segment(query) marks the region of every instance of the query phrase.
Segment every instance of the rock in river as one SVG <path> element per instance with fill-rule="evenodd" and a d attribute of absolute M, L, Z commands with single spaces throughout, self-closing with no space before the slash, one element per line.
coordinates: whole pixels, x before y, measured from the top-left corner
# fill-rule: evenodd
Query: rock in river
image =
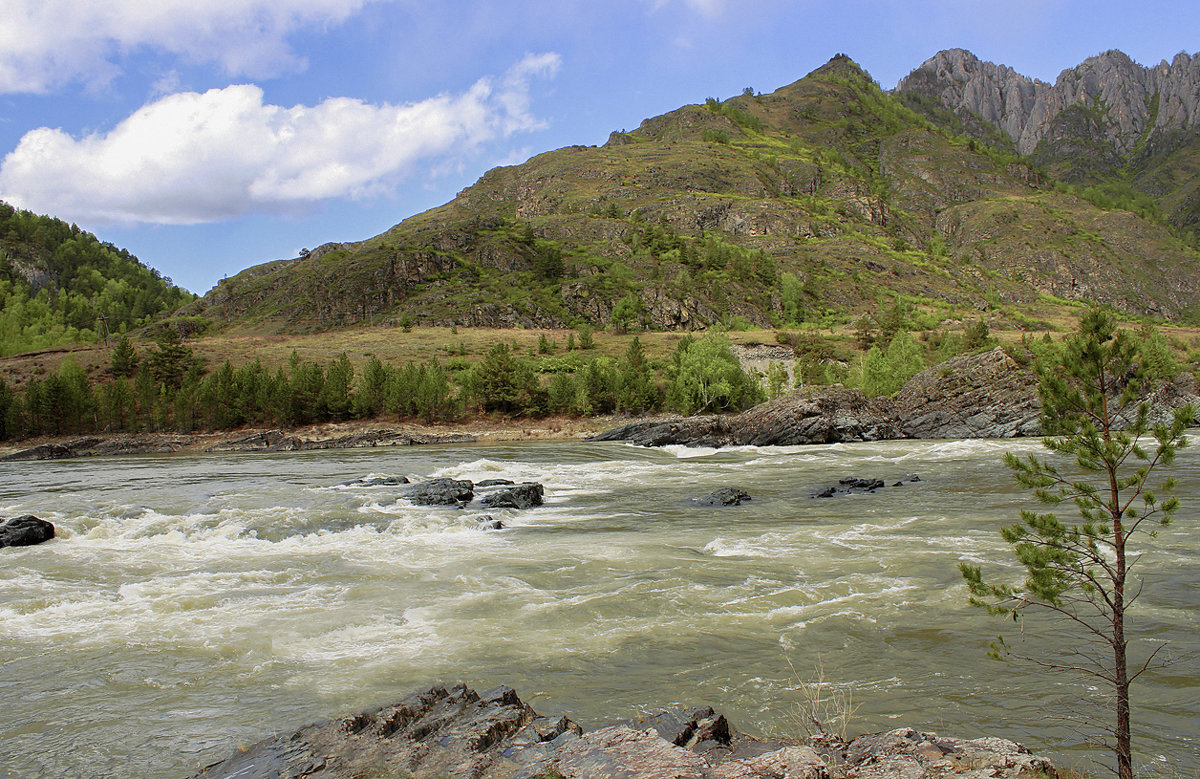
<path fill-rule="evenodd" d="M 751 496 L 746 492 L 738 488 L 726 487 L 715 491 L 698 501 L 700 506 L 735 506 L 740 505 L 744 502 L 751 500 Z"/>
<path fill-rule="evenodd" d="M 446 478 L 437 478 L 409 486 L 401 495 L 417 505 L 452 505 L 463 506 L 474 498 L 474 486 L 471 481 Z"/>
<path fill-rule="evenodd" d="M 55 529 L 52 523 L 31 515 L 24 515 L 0 522 L 0 547 L 19 546 L 28 546 L 42 543 L 55 537 Z"/>
<path fill-rule="evenodd" d="M 843 495 L 873 493 L 886 486 L 886 482 L 878 478 L 862 478 L 850 477 L 840 479 L 838 484 L 829 486 L 816 490 L 810 496 L 814 498 L 825 498 Z M 921 481 L 918 475 L 911 474 L 902 477 L 891 485 L 897 487 L 907 483 L 917 482 Z"/>
<path fill-rule="evenodd" d="M 520 509 L 525 509 L 543 504 L 544 489 L 543 485 L 536 483 L 525 483 L 497 489 L 482 496 L 480 502 L 488 508 L 500 508 L 504 507 Z"/>

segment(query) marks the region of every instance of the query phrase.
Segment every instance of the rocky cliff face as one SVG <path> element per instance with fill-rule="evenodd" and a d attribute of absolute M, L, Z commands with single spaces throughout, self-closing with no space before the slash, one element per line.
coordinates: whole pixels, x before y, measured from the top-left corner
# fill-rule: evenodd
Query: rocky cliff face
<path fill-rule="evenodd" d="M 1016 73 L 1012 68 L 983 61 L 964 49 L 949 49 L 936 54 L 899 82 L 897 92 L 916 92 L 939 99 L 947 108 L 974 113 L 1005 131 L 1021 154 L 1033 154 L 1043 141 L 1052 143 L 1087 132 L 1087 140 L 1108 144 L 1117 155 L 1127 155 L 1152 134 L 1196 130 L 1200 125 L 1200 57 L 1181 53 L 1152 67 L 1142 67 L 1118 50 L 1109 50 L 1061 73 L 1053 85 Z M 1066 114 L 1076 108 L 1083 117 Z"/>

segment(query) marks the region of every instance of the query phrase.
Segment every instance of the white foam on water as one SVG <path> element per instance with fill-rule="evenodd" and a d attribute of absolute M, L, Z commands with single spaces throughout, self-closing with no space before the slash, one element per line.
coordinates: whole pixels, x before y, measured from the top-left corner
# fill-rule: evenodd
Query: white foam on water
<path fill-rule="evenodd" d="M 450 648 L 446 637 L 439 635 L 437 620 L 431 619 L 426 610 L 413 608 L 398 616 L 381 615 L 347 624 L 338 624 L 327 628 L 288 634 L 275 634 L 272 649 L 278 657 L 311 665 L 351 663 L 355 665 L 385 659 L 415 658 L 430 652 L 446 651 Z"/>
<path fill-rule="evenodd" d="M 718 537 L 704 546 L 702 551 L 717 557 L 777 558 L 783 555 L 787 547 L 785 540 L 790 537 L 784 534 L 772 533 L 750 539 L 727 539 L 723 537 Z"/>

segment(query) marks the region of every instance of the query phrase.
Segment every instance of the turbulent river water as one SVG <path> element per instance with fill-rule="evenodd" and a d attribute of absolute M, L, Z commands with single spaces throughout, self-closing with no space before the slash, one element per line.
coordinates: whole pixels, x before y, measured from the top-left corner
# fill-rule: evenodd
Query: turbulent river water
<path fill-rule="evenodd" d="M 1000 630 L 1021 649 L 1041 653 L 1070 640 L 1059 623 L 1027 623 L 1024 634 L 968 606 L 955 563 L 975 560 L 1000 578 L 1019 574 L 997 529 L 1030 503 L 1000 463 L 1003 451 L 1039 451 L 1038 441 L 902 442 L 782 448 L 644 449 L 622 444 L 571 443 L 405 448 L 366 451 L 117 458 L 0 465 L 0 517 L 32 513 L 57 524 L 61 536 L 49 544 L 0 552 L 0 777 L 181 776 L 278 730 L 387 702 L 433 681 L 512 685 L 542 713 L 568 713 L 587 728 L 679 703 L 714 705 L 743 732 L 805 735 L 795 717 L 803 683 L 823 676 L 830 690 L 853 693 L 852 733 L 911 725 L 963 737 L 990 734 L 1015 739 L 1070 763 L 1098 756 L 1081 745 L 1080 726 L 1063 720 L 1103 694 L 1084 679 L 987 659 L 986 645 Z M 1147 584 L 1133 614 L 1135 655 L 1165 641 L 1173 665 L 1143 676 L 1134 699 L 1139 763 L 1200 764 L 1200 445 L 1183 451 L 1176 466 L 1184 506 L 1141 564 Z M 417 508 L 397 498 L 397 488 L 341 486 L 369 474 L 542 481 L 547 505 L 523 511 L 490 510 L 507 525 L 501 532 L 480 530 L 480 509 Z M 847 476 L 895 479 L 914 472 L 922 481 L 865 495 L 812 500 L 811 490 Z M 740 507 L 700 508 L 693 500 L 723 486 L 741 487 L 754 498 Z"/>

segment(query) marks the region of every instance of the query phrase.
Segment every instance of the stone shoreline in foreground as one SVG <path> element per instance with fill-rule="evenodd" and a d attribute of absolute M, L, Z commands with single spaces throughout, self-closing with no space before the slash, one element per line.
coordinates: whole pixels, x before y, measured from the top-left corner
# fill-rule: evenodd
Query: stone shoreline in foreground
<path fill-rule="evenodd" d="M 734 731 L 724 717 L 709 707 L 678 709 L 586 732 L 566 716 L 543 717 L 506 685 L 479 694 L 465 685 L 431 687 L 387 706 L 306 726 L 294 732 L 268 738 L 198 772 L 192 779 L 238 779 L 403 777 L 410 779 L 691 779 L 938 779 L 1029 779 L 1059 776 L 1052 762 L 1011 741 L 990 737 L 962 740 L 905 728 L 847 739 L 826 733 L 804 741 L 754 738 Z"/>

